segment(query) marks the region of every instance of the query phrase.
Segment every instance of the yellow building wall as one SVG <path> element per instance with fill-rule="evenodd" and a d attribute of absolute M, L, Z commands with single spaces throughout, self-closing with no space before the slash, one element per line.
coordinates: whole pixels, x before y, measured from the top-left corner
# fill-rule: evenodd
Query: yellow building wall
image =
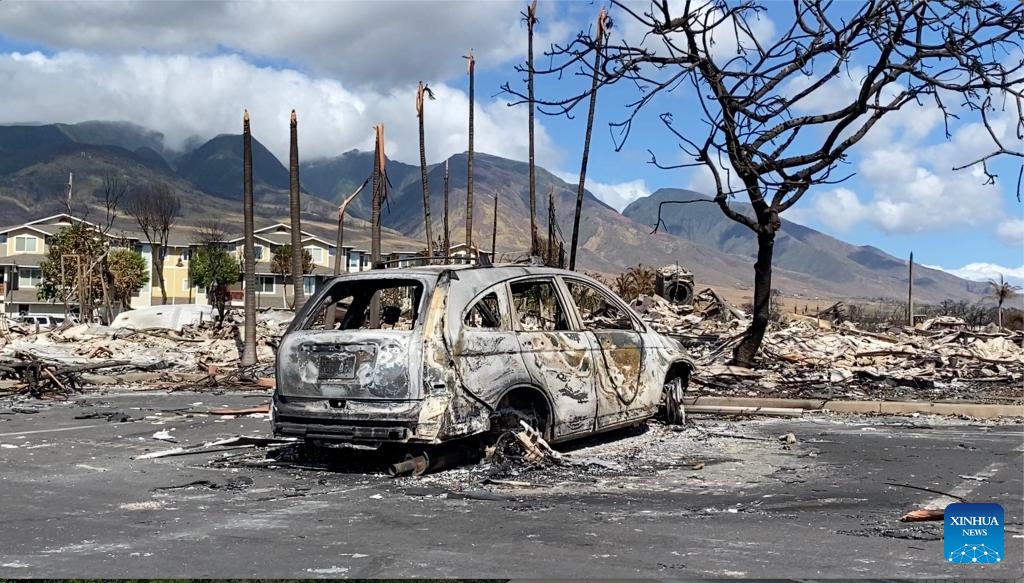
<path fill-rule="evenodd" d="M 6 244 L 3 248 L 3 256 L 13 256 L 23 254 L 45 254 L 46 250 L 44 235 L 28 228 L 22 228 L 9 232 L 7 235 L 8 239 Z M 35 251 L 24 251 L 20 252 L 16 251 L 16 238 L 19 236 L 29 236 L 37 238 Z"/>
<path fill-rule="evenodd" d="M 170 247 L 165 257 L 163 265 L 163 272 L 169 303 L 185 303 L 189 301 L 190 289 L 184 286 L 188 279 L 188 261 L 184 259 L 184 255 L 187 251 L 188 247 Z M 153 305 L 161 304 L 162 296 L 158 280 L 155 270 L 152 271 L 150 285 Z M 192 288 L 191 294 L 193 304 L 196 298 L 196 290 Z M 181 258 L 181 267 L 177 266 Z"/>

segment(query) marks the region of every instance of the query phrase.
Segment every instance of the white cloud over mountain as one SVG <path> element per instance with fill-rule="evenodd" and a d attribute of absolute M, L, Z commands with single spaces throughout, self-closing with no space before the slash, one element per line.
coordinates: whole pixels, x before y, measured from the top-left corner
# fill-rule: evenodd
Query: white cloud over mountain
<path fill-rule="evenodd" d="M 404 162 L 418 163 L 418 136 L 415 109 L 415 85 L 383 91 L 367 88 L 353 89 L 336 80 L 292 70 L 253 65 L 238 55 L 202 56 L 145 54 L 97 55 L 68 50 L 49 56 L 39 53 L 0 53 L 0 79 L 4 79 L 5 106 L 0 112 L 0 123 L 15 123 L 29 120 L 71 122 L 99 119 L 129 121 L 164 133 L 168 147 L 179 148 L 193 135 L 206 139 L 222 133 L 240 133 L 242 110 L 247 107 L 252 115 L 254 135 L 281 159 L 287 159 L 288 111 L 295 107 L 299 116 L 300 152 L 304 158 L 331 157 L 353 148 L 373 149 L 372 125 L 385 121 L 389 156 Z M 441 83 L 431 85 L 438 98 L 426 104 L 427 162 L 434 162 L 467 149 L 468 98 L 465 92 Z M 476 150 L 524 161 L 527 157 L 527 111 L 523 108 L 510 108 L 500 99 L 482 103 L 478 98 L 475 118 Z M 546 164 L 557 163 L 559 156 L 556 146 L 542 126 L 538 125 L 538 160 Z"/>

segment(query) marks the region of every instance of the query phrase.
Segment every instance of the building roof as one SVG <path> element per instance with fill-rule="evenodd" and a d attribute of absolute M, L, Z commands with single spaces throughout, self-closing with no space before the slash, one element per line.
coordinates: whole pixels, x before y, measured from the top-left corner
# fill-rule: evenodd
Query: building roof
<path fill-rule="evenodd" d="M 47 256 L 40 254 L 34 254 L 20 253 L 12 255 L 0 257 L 0 265 L 20 266 L 29 267 L 39 267 L 41 261 L 45 260 Z"/>

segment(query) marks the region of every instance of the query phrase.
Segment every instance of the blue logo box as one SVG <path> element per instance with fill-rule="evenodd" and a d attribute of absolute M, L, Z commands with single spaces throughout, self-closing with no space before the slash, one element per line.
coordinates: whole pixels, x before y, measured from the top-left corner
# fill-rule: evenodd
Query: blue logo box
<path fill-rule="evenodd" d="M 993 503 L 954 503 L 946 507 L 944 513 L 944 556 L 947 563 L 960 564 L 990 564 L 1002 562 L 1004 555 L 1004 511 L 1001 505 Z"/>

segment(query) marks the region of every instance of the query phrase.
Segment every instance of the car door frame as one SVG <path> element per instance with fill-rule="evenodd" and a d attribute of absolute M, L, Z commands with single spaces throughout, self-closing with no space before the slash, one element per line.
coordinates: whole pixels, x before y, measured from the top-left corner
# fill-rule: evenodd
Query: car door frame
<path fill-rule="evenodd" d="M 645 342 L 646 326 L 618 296 L 599 283 L 582 276 L 562 274 L 559 278 L 577 319 L 579 331 L 590 339 L 599 374 L 596 381 L 598 404 L 595 423 L 596 429 L 602 430 L 629 423 L 650 416 L 652 407 L 657 407 L 657 398 L 652 399 L 643 385 L 644 372 L 646 367 Z M 631 330 L 609 329 L 588 330 L 569 286 L 573 282 L 577 282 L 593 289 L 628 318 L 631 324 Z"/>
<path fill-rule="evenodd" d="M 532 274 L 505 280 L 513 329 L 520 343 L 520 349 L 526 367 L 537 386 L 546 392 L 552 404 L 552 436 L 555 441 L 593 432 L 598 411 L 596 377 L 593 347 L 590 337 L 581 332 L 575 308 L 557 274 Z M 523 330 L 511 287 L 515 284 L 532 281 L 550 283 L 563 310 L 568 330 L 540 331 Z"/>

